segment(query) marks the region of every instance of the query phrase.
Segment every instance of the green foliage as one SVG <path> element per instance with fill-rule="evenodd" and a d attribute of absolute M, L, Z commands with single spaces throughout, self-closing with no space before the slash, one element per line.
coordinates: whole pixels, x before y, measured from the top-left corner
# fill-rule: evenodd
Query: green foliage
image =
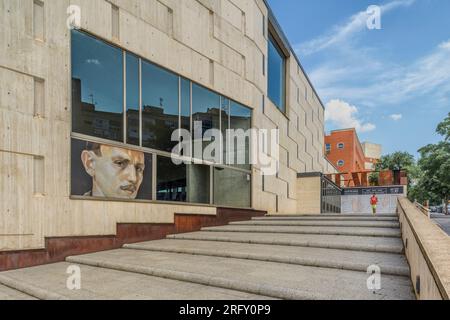
<path fill-rule="evenodd" d="M 413 156 L 406 152 L 396 152 L 392 154 L 384 156 L 376 166 L 376 170 L 407 170 L 409 181 L 408 196 L 412 201 L 415 200 L 422 202 L 429 200 L 431 204 L 439 204 L 443 202 L 448 203 L 450 192 L 450 113 L 437 127 L 436 132 L 443 136 L 444 140 L 436 144 L 431 144 L 423 147 L 419 150 L 420 158 L 416 165 Z"/>
<path fill-rule="evenodd" d="M 379 182 L 379 173 L 377 172 L 372 172 L 369 176 L 369 184 L 372 186 L 377 186 Z"/>
<path fill-rule="evenodd" d="M 407 169 L 415 165 L 414 156 L 406 152 L 396 152 L 389 155 L 383 156 L 380 161 L 376 166 L 376 170 L 398 170 Z"/>
<path fill-rule="evenodd" d="M 432 144 L 424 147 L 419 150 L 421 157 L 419 161 L 419 165 L 423 173 L 420 182 L 421 188 L 430 194 L 434 194 L 444 201 L 448 201 L 448 197 L 450 193 L 450 142 L 443 141 L 437 144 Z"/>
<path fill-rule="evenodd" d="M 443 119 L 445 120 L 439 124 L 436 131 L 441 135 L 443 136 L 446 142 L 450 142 L 450 112 L 447 117 L 447 118 Z"/>
<path fill-rule="evenodd" d="M 442 199 L 446 203 L 448 202 L 450 193 L 450 114 L 446 119 L 438 125 L 436 131 L 444 137 L 444 141 L 434 144 L 427 145 L 419 150 L 420 158 L 418 162 L 417 169 L 412 169 L 413 177 L 413 182 L 408 196 L 412 200 L 416 199 L 421 202 L 428 200 L 433 204 L 437 204 L 442 203 Z"/>

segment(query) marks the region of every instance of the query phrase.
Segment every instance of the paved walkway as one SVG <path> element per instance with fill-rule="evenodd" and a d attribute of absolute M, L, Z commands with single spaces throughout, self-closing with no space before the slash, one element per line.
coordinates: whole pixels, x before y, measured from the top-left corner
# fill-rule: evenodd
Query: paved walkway
<path fill-rule="evenodd" d="M 397 218 L 393 215 L 373 216 L 322 216 L 256 218 L 250 221 L 234 223 L 221 227 L 205 228 L 198 232 L 170 236 L 163 240 L 127 245 L 120 249 L 73 257 L 68 257 L 67 262 L 0 273 L 0 299 L 23 299 L 27 298 L 50 299 L 242 299 L 250 300 L 261 299 L 414 299 L 407 262 L 404 256 Z M 71 264 L 81 267 L 81 290 L 68 290 L 66 283 L 69 276 L 66 272 Z M 381 270 L 381 289 L 373 291 L 367 288 L 367 267 L 377 265 Z"/>
<path fill-rule="evenodd" d="M 431 214 L 431 217 L 434 222 L 441 227 L 441 229 L 445 232 L 450 236 L 450 216 L 447 216 L 443 214 Z"/>

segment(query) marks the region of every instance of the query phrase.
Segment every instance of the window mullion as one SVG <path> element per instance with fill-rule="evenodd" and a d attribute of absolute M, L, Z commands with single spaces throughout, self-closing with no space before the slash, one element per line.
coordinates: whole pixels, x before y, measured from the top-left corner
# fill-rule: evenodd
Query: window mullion
<path fill-rule="evenodd" d="M 127 141 L 127 78 L 127 72 L 126 67 L 127 69 L 126 62 L 126 52 L 127 51 L 123 50 L 123 99 L 123 141 L 126 145 Z"/>
<path fill-rule="evenodd" d="M 142 109 L 142 60 L 143 59 L 139 58 L 139 146 L 142 147 L 143 143 L 143 136 L 142 138 L 143 132 L 143 128 Z"/>
<path fill-rule="evenodd" d="M 181 83 L 181 78 L 179 75 L 178 80 L 178 128 L 180 131 L 181 127 L 181 116 L 182 104 L 181 97 L 182 93 L 181 89 L 182 81 Z"/>
<path fill-rule="evenodd" d="M 189 92 L 190 106 L 190 119 L 189 123 L 190 129 L 190 134 L 191 138 L 189 144 L 190 142 L 190 154 L 188 155 L 192 162 L 193 155 L 194 157 L 193 148 L 194 147 L 193 140 L 194 135 L 193 130 L 193 90 L 192 81 L 189 81 L 190 93 Z"/>
<path fill-rule="evenodd" d="M 152 154 L 152 200 L 157 200 L 157 174 L 158 176 L 157 168 L 157 164 L 158 158 L 157 154 Z"/>
<path fill-rule="evenodd" d="M 223 97 L 221 96 L 219 96 L 219 130 L 221 134 L 221 138 L 222 137 L 219 142 L 219 148 L 220 152 L 219 161 L 220 164 L 223 164 L 223 146 L 222 127 L 222 109 Z"/>

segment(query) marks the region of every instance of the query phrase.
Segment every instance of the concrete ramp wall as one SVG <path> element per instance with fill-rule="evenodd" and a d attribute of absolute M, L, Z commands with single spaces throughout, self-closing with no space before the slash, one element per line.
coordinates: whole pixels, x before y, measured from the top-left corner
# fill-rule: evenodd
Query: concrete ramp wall
<path fill-rule="evenodd" d="M 400 225 L 405 252 L 410 268 L 411 274 L 411 279 L 417 299 L 424 300 L 450 300 L 450 237 L 446 234 L 424 214 L 419 210 L 406 198 L 399 198 L 398 207 L 398 212 Z"/>

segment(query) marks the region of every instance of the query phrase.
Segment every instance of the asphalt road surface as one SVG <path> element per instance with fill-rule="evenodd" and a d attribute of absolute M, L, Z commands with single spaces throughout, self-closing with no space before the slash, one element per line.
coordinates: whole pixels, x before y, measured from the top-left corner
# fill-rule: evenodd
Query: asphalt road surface
<path fill-rule="evenodd" d="M 437 224 L 449 235 L 450 235 L 450 216 L 448 216 L 441 214 L 431 214 L 431 217 L 433 221 Z"/>

